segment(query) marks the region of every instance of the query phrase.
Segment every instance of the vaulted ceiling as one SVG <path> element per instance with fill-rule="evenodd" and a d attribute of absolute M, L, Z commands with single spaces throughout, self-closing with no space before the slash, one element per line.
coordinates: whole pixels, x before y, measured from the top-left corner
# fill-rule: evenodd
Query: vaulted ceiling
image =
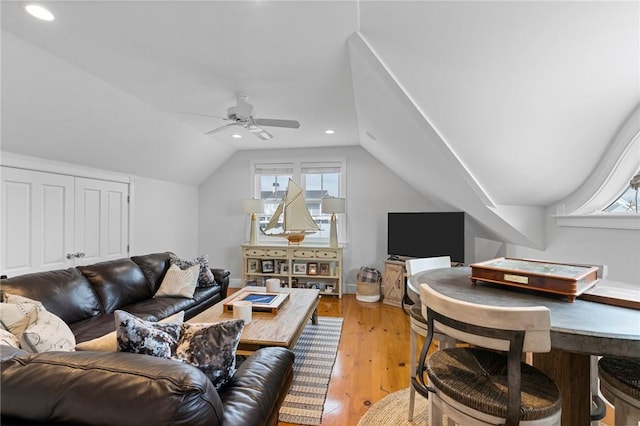
<path fill-rule="evenodd" d="M 273 148 L 327 147 L 359 144 L 422 193 L 470 214 L 507 241 L 532 246 L 543 246 L 543 208 L 573 194 L 591 177 L 619 130 L 640 103 L 640 9 L 638 1 L 539 2 L 535 1 L 255 1 L 49 1 L 45 3 L 57 18 L 51 22 L 38 21 L 24 12 L 22 1 L 2 1 L 2 150 L 160 179 L 197 185 L 237 150 Z M 202 133 L 221 125 L 227 108 L 235 104 L 234 92 L 246 92 L 258 117 L 299 120 L 301 129 L 267 128 L 274 138 L 264 142 L 240 128 L 242 139 L 232 139 L 233 129 L 206 136 Z"/>

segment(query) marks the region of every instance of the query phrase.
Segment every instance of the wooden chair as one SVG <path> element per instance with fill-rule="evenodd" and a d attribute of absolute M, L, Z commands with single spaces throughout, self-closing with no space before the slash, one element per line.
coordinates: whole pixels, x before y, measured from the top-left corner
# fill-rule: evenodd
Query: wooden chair
<path fill-rule="evenodd" d="M 440 425 L 442 416 L 446 415 L 449 421 L 464 425 L 559 425 L 561 418 L 561 401 L 559 389 L 552 380 L 539 370 L 521 361 L 524 352 L 550 352 L 550 311 L 544 307 L 501 307 L 475 304 L 459 301 L 436 292 L 426 284 L 421 284 L 421 299 L 427 306 L 428 335 L 421 352 L 418 366 L 412 386 L 430 401 L 430 425 Z M 427 358 L 428 350 L 433 338 L 434 328 L 458 340 L 470 343 L 472 347 L 458 347 L 439 350 Z M 425 378 L 425 371 L 428 376 L 429 385 Z"/>
<path fill-rule="evenodd" d="M 410 317 L 411 324 L 410 337 L 410 377 L 412 381 L 415 376 L 416 357 L 417 345 L 417 335 L 427 337 L 427 323 L 421 311 L 421 307 L 419 289 L 414 288 L 411 283 L 407 283 L 407 294 L 414 304 L 408 308 L 407 312 Z M 408 277 L 427 270 L 451 267 L 451 261 L 450 256 L 442 256 L 438 257 L 411 259 L 405 262 Z M 410 386 L 410 395 L 408 420 L 412 422 L 415 402 L 415 389 Z M 435 337 L 441 344 L 448 345 L 448 339 L 443 335 L 439 335 Z"/>
<path fill-rule="evenodd" d="M 600 389 L 605 398 L 615 407 L 615 425 L 637 425 L 640 421 L 640 358 L 626 358 L 602 357 L 598 363 L 598 373 L 600 381 Z"/>

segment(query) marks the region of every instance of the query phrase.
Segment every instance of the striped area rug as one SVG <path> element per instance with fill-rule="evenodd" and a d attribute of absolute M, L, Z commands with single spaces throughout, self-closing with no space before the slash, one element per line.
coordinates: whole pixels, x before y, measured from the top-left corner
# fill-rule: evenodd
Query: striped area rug
<path fill-rule="evenodd" d="M 303 425 L 320 425 L 330 378 L 335 361 L 342 328 L 343 318 L 327 317 L 319 317 L 317 325 L 307 324 L 293 350 L 295 354 L 294 375 L 291 387 L 279 411 L 279 421 Z"/>

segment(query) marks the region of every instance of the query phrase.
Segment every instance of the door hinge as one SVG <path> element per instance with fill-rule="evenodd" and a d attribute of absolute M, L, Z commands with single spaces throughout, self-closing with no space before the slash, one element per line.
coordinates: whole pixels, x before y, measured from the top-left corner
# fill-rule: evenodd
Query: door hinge
<path fill-rule="evenodd" d="M 127 203 L 130 203 L 130 196 L 127 196 Z"/>
<path fill-rule="evenodd" d="M 127 253 L 131 252 L 130 251 L 130 247 L 129 244 L 127 244 L 126 249 Z"/>

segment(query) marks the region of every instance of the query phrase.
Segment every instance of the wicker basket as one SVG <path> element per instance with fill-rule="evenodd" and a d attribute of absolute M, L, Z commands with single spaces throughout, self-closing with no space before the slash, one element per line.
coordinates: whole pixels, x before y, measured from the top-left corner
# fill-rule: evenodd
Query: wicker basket
<path fill-rule="evenodd" d="M 357 280 L 357 287 L 356 298 L 358 301 L 369 302 L 376 302 L 380 300 L 380 286 L 381 282 L 379 279 L 376 283 L 364 282 Z"/>

